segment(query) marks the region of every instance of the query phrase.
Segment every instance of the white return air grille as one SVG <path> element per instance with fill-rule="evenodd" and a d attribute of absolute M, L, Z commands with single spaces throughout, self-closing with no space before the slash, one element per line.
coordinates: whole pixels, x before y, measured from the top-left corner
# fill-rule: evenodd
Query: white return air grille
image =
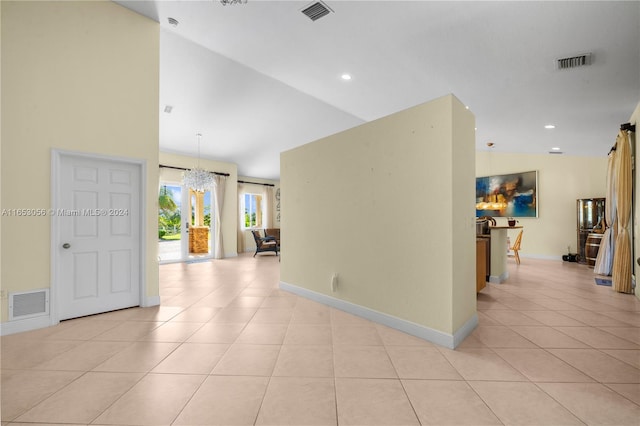
<path fill-rule="evenodd" d="M 26 292 L 15 292 L 9 294 L 9 320 L 25 319 L 49 314 L 49 289 L 42 289 Z"/>

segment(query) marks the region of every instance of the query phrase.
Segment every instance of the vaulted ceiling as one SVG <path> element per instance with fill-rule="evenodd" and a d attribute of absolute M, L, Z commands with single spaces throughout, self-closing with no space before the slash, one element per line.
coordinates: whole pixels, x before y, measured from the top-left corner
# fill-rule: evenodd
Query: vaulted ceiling
<path fill-rule="evenodd" d="M 197 156 L 197 133 L 202 133 L 202 157 L 237 163 L 239 175 L 279 179 L 279 152 L 453 92 L 476 115 L 476 150 L 545 154 L 557 147 L 564 155 L 607 156 L 620 124 L 626 122 L 640 100 L 640 2 L 526 1 L 498 2 L 472 1 L 357 1 L 325 0 L 332 12 L 314 22 L 301 11 L 313 1 L 278 1 L 250 0 L 245 4 L 223 6 L 218 0 L 187 1 L 147 0 L 116 2 L 160 23 L 160 150 Z M 591 65 L 568 69 L 557 69 L 557 59 L 591 54 Z M 178 21 L 177 27 L 169 24 L 169 17 Z M 173 107 L 170 113 L 163 112 L 166 105 Z M 352 80 L 340 78 L 347 72 Z"/>

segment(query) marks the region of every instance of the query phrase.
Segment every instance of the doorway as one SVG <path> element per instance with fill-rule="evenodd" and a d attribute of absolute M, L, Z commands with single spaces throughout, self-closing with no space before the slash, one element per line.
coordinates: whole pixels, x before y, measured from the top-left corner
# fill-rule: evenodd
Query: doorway
<path fill-rule="evenodd" d="M 158 258 L 161 263 L 168 263 L 182 261 L 184 256 L 181 244 L 183 239 L 182 212 L 182 185 L 167 182 L 162 182 L 160 186 L 158 201 Z"/>
<path fill-rule="evenodd" d="M 213 207 L 212 191 L 197 192 L 185 187 L 180 183 L 168 181 L 162 181 L 160 185 L 159 194 L 158 227 L 159 231 L 158 240 L 158 254 L 160 263 L 185 262 L 203 260 L 213 258 L 214 248 L 213 231 L 216 225 L 212 215 Z"/>

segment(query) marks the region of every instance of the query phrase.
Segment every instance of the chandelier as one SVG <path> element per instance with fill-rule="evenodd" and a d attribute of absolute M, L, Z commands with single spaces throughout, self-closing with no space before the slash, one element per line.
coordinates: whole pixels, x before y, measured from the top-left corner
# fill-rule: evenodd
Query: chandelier
<path fill-rule="evenodd" d="M 196 134 L 198 141 L 198 162 L 196 168 L 186 170 L 183 174 L 183 184 L 192 190 L 198 192 L 207 192 L 214 184 L 213 174 L 201 168 L 200 167 L 200 140 L 202 136 L 200 133 Z"/>
<path fill-rule="evenodd" d="M 224 6 L 232 4 L 246 4 L 247 2 L 247 0 L 220 0 L 220 3 Z"/>

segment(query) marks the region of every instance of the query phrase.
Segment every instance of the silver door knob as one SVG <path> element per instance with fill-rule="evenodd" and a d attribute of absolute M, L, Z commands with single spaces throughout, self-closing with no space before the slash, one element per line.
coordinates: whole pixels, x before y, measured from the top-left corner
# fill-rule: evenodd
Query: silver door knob
<path fill-rule="evenodd" d="M 65 249 L 68 249 L 72 246 L 68 243 L 65 243 L 61 246 Z"/>

